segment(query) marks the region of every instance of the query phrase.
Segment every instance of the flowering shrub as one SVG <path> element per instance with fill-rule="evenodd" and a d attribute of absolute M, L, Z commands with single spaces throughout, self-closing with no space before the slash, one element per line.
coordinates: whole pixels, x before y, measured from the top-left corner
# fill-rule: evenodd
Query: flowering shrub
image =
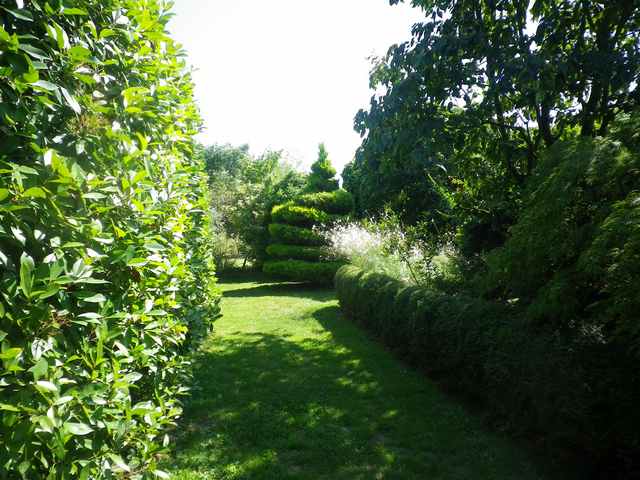
<path fill-rule="evenodd" d="M 342 258 L 365 271 L 381 273 L 410 284 L 421 284 L 424 279 L 425 258 L 421 249 L 414 245 L 409 246 L 405 233 L 401 230 L 384 228 L 372 221 L 362 223 L 341 223 L 322 233 L 329 245 L 331 255 L 337 258 Z"/>

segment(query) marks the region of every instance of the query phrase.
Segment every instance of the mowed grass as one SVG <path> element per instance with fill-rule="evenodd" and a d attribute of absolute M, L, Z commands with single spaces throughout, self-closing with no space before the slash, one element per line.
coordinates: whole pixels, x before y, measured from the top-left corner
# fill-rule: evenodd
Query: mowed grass
<path fill-rule="evenodd" d="M 428 379 L 404 366 L 354 325 L 342 317 L 332 291 L 293 284 L 269 284 L 258 277 L 239 277 L 224 283 L 223 318 L 217 322 L 214 334 L 207 340 L 197 361 L 196 384 L 179 429 L 176 447 L 168 468 L 179 480 L 222 479 L 529 479 L 544 478 L 525 452 L 501 437 L 484 429 L 481 422 L 453 400 L 440 392 Z"/>

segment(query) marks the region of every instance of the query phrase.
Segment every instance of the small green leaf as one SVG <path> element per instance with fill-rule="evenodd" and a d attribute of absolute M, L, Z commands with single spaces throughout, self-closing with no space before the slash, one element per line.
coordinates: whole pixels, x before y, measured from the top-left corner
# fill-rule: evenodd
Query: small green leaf
<path fill-rule="evenodd" d="M 83 301 L 91 303 L 101 303 L 106 301 L 107 299 L 104 295 L 100 294 L 94 294 L 94 295 L 84 298 L 82 298 Z"/>
<path fill-rule="evenodd" d="M 48 363 L 45 358 L 40 358 L 40 360 L 32 367 L 29 370 L 33 375 L 36 381 L 45 376 L 47 372 L 49 367 Z"/>
<path fill-rule="evenodd" d="M 55 91 L 59 88 L 58 87 L 57 85 L 51 82 L 44 80 L 39 80 L 30 84 L 34 87 L 37 87 L 44 90 L 49 91 Z"/>
<path fill-rule="evenodd" d="M 5 188 L 0 188 L 0 202 L 6 199 L 10 194 L 10 190 L 9 190 Z"/>
<path fill-rule="evenodd" d="M 111 453 L 108 454 L 108 455 L 114 463 L 115 466 L 122 470 L 127 472 L 131 471 L 129 467 L 119 455 Z"/>
<path fill-rule="evenodd" d="M 18 357 L 22 353 L 22 349 L 20 348 L 10 348 L 0 353 L 0 360 L 12 360 Z"/>
<path fill-rule="evenodd" d="M 33 273 L 35 266 L 33 259 L 25 252 L 21 256 L 20 281 L 20 286 L 23 293 L 27 298 L 30 298 L 32 291 L 34 281 L 34 277 Z"/>
<path fill-rule="evenodd" d="M 84 194 L 82 198 L 94 200 L 98 200 L 106 198 L 107 197 L 103 194 L 98 192 L 89 192 L 91 193 Z"/>
<path fill-rule="evenodd" d="M 56 392 L 58 391 L 58 387 L 53 383 L 49 381 L 41 380 L 36 382 L 36 387 L 39 389 L 44 390 L 50 392 Z"/>
<path fill-rule="evenodd" d="M 133 258 L 127 262 L 127 266 L 132 267 L 140 267 L 145 265 L 149 262 L 144 258 Z"/>
<path fill-rule="evenodd" d="M 64 7 L 63 11 L 62 12 L 64 15 L 71 16 L 77 15 L 84 16 L 88 15 L 87 11 L 83 9 L 79 8 L 72 8 Z"/>
<path fill-rule="evenodd" d="M 87 435 L 94 430 L 88 425 L 81 423 L 70 422 L 66 422 L 63 426 L 66 431 L 74 435 L 80 436 Z"/>
<path fill-rule="evenodd" d="M 69 53 L 71 57 L 77 60 L 83 60 L 91 56 L 91 51 L 85 47 L 84 47 L 80 45 L 77 45 L 69 49 Z"/>
<path fill-rule="evenodd" d="M 81 108 L 79 104 L 75 98 L 70 94 L 66 88 L 60 86 L 60 90 L 67 103 L 72 109 L 72 110 L 78 114 L 82 113 L 81 112 Z"/>
<path fill-rule="evenodd" d="M 12 405 L 7 404 L 3 403 L 0 403 L 0 411 L 4 410 L 5 411 L 20 412 L 20 409 Z"/>
<path fill-rule="evenodd" d="M 5 8 L 3 9 L 15 17 L 22 20 L 29 21 L 33 21 L 33 15 L 27 10 L 16 10 Z"/>
<path fill-rule="evenodd" d="M 33 187 L 28 189 L 22 194 L 24 197 L 37 198 L 45 198 L 47 197 L 46 193 L 42 188 L 38 187 Z"/>

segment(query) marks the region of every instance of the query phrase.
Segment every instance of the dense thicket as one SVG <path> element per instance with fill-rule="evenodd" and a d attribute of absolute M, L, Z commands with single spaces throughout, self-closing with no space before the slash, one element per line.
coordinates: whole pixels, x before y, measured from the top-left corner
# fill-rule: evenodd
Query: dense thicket
<path fill-rule="evenodd" d="M 178 46 L 167 36 L 168 4 L 162 1 L 86 0 L 2 3 L 0 21 L 0 478 L 148 478 L 167 475 L 155 469 L 159 453 L 166 447 L 168 429 L 180 413 L 189 345 L 217 314 L 217 296 L 208 242 L 210 233 L 205 212 L 208 197 L 202 166 L 193 160 L 192 138 L 200 123 L 192 97 L 192 82 L 184 67 Z"/>

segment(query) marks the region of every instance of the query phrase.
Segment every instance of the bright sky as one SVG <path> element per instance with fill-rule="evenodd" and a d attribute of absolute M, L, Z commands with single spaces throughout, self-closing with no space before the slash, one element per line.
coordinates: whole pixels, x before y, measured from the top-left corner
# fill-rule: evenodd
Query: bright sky
<path fill-rule="evenodd" d="M 218 143 L 249 144 L 255 154 L 267 149 L 284 150 L 307 167 L 316 159 L 318 143 L 324 141 L 338 173 L 351 160 L 361 140 L 353 130 L 353 118 L 359 109 L 367 106 L 372 93 L 368 88 L 369 56 L 385 54 L 390 45 L 410 39 L 410 26 L 422 17 L 420 10 L 404 5 L 391 7 L 387 0 L 176 0 L 170 29 L 175 39 L 183 44 L 189 55 L 189 62 L 195 69 L 196 97 L 207 129 L 199 138 L 204 144 Z"/>

